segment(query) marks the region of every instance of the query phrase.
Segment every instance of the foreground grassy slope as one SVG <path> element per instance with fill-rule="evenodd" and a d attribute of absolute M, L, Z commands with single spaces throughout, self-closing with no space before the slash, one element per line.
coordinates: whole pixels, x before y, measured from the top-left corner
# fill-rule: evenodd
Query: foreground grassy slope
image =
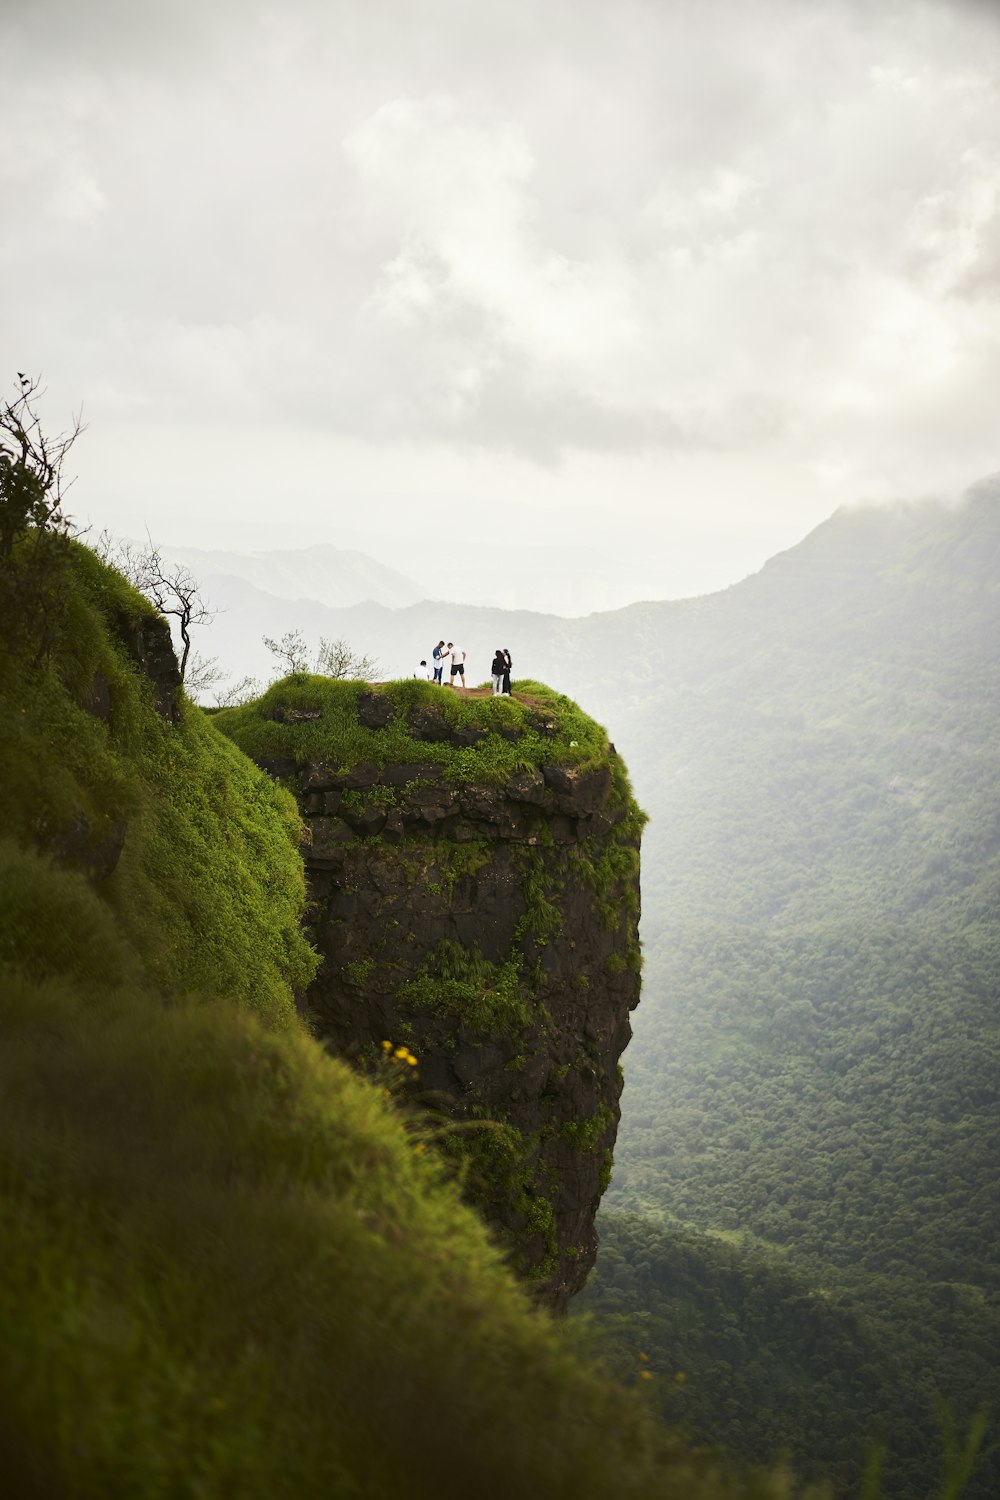
<path fill-rule="evenodd" d="M 109 1497 L 504 1496 L 780 1496 L 790 1491 L 780 1478 L 727 1477 L 708 1460 L 689 1457 L 629 1396 L 580 1365 L 559 1329 L 532 1311 L 420 1132 L 383 1094 L 321 1051 L 296 1020 L 293 997 L 314 963 L 296 928 L 303 887 L 292 804 L 195 710 L 182 704 L 176 722 L 157 711 L 150 686 L 119 641 L 149 608 L 79 549 L 62 563 L 59 645 L 39 657 L 28 618 L 3 622 L 1 780 L 5 829 L 0 878 L 0 1478 L 12 1495 Z"/>

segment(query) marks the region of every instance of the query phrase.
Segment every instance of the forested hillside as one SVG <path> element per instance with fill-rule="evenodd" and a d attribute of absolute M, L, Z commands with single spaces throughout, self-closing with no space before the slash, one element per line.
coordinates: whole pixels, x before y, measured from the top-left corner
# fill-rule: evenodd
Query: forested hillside
<path fill-rule="evenodd" d="M 630 659 L 654 664 L 649 685 L 625 684 L 619 713 L 600 707 L 623 741 L 651 819 L 644 847 L 645 992 L 626 1066 L 623 1124 L 590 1307 L 631 1317 L 663 1367 L 701 1370 L 685 1397 L 694 1435 L 747 1454 L 775 1444 L 825 1458 L 844 1479 L 860 1466 L 859 1429 L 889 1437 L 889 1493 L 920 1494 L 941 1443 L 934 1422 L 935 1395 L 966 1419 L 984 1400 L 1000 1406 L 997 1244 L 1000 1044 L 1000 660 L 1000 489 L 984 483 L 955 511 L 928 506 L 840 514 L 745 583 L 707 600 L 632 610 Z M 796 1344 L 774 1279 L 811 1312 L 809 1332 Z M 724 1401 L 720 1406 L 719 1338 L 739 1329 Z M 969 1493 L 995 1494 L 998 1471 L 987 1463 Z M 683 1273 L 670 1226 L 703 1233 L 684 1240 Z M 718 1237 L 731 1241 L 728 1275 L 720 1279 Z M 788 1359 L 800 1362 L 790 1383 L 775 1370 Z"/>

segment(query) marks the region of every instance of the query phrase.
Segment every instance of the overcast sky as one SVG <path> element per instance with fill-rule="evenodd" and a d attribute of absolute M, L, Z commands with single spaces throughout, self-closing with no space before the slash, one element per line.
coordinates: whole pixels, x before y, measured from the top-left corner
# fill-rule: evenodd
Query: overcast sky
<path fill-rule="evenodd" d="M 501 602 L 582 612 L 636 598 L 698 593 L 736 581 L 847 501 L 956 492 L 1000 466 L 1000 6 L 963 0 L 375 0 L 30 0 L 0 0 L 0 349 L 5 383 L 18 369 L 44 373 L 47 421 L 55 428 L 82 403 L 88 428 L 73 454 L 73 508 L 99 525 L 176 544 L 257 548 L 331 542 L 360 547 L 460 598 L 487 592 Z"/>

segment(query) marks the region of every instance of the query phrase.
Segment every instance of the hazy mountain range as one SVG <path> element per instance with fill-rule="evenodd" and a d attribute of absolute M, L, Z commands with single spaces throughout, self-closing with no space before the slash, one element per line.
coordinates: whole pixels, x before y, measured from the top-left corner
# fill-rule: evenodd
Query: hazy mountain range
<path fill-rule="evenodd" d="M 425 586 L 360 551 L 339 548 L 324 543 L 305 548 L 262 552 L 246 552 L 177 547 L 163 549 L 172 557 L 187 564 L 203 585 L 208 598 L 211 586 L 225 608 L 231 579 L 244 581 L 269 594 L 287 601 L 309 600 L 325 606 L 343 606 L 366 602 L 402 607 L 428 597 L 431 592 Z"/>

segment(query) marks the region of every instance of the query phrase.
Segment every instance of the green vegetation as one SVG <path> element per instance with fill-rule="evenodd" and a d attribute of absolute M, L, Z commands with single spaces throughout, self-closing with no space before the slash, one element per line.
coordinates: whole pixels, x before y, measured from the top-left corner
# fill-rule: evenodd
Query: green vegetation
<path fill-rule="evenodd" d="M 712 1479 L 708 1465 L 684 1457 L 629 1400 L 579 1365 L 555 1328 L 528 1308 L 475 1219 L 379 1094 L 297 1032 L 272 1033 L 229 1003 L 159 1005 L 154 996 L 124 987 L 110 997 L 64 979 L 35 983 L 7 976 L 0 1004 L 5 1044 L 0 1060 L 0 1255 L 0 1380 L 7 1478 L 29 1473 L 50 1492 L 99 1497 L 126 1495 L 259 1496 L 512 1494 L 628 1495 L 777 1493 L 767 1485 Z"/>
<path fill-rule="evenodd" d="M 214 714 L 212 722 L 253 757 L 293 757 L 297 762 L 320 761 L 347 770 L 360 763 L 424 763 L 444 766 L 446 780 L 466 784 L 501 784 L 519 769 L 546 764 L 586 768 L 607 764 L 607 733 L 567 698 L 536 682 L 518 681 L 515 690 L 529 702 L 510 697 L 470 698 L 419 680 L 394 681 L 373 689 L 366 683 L 342 681 L 300 673 L 276 683 L 255 703 Z M 480 742 L 466 747 L 415 739 L 408 726 L 408 714 L 422 710 L 435 714 L 451 729 L 490 730 Z M 394 716 L 385 728 L 369 729 L 357 723 L 358 696 L 375 692 L 393 702 Z M 320 711 L 317 719 L 277 722 L 273 716 L 276 710 Z M 627 778 L 621 762 L 612 762 L 618 799 L 628 798 Z M 504 729 L 519 738 L 504 738 Z"/>
<path fill-rule="evenodd" d="M 515 958 L 499 966 L 484 959 L 478 949 L 468 951 L 444 938 L 411 980 L 404 981 L 396 992 L 403 1006 L 461 1016 L 463 1023 L 476 1031 L 517 1035 L 530 1026 L 536 1015 L 521 975 L 521 964 Z"/>
<path fill-rule="evenodd" d="M 559 1134 L 573 1145 L 574 1149 L 583 1152 L 592 1152 L 600 1139 L 615 1122 L 609 1109 L 602 1107 L 590 1119 L 581 1121 L 566 1121 L 560 1127 Z"/>
<path fill-rule="evenodd" d="M 805 1273 L 793 1256 L 779 1260 L 737 1234 L 734 1243 L 613 1211 L 601 1216 L 601 1248 L 595 1273 L 575 1306 L 599 1313 L 599 1343 L 609 1367 L 624 1381 L 640 1380 L 639 1352 L 647 1353 L 652 1403 L 669 1425 L 682 1428 L 690 1438 L 761 1462 L 796 1443 L 796 1467 L 807 1477 L 832 1479 L 838 1496 L 859 1494 L 867 1455 L 875 1444 L 883 1448 L 882 1494 L 937 1495 L 945 1456 L 938 1397 L 946 1382 L 960 1429 L 969 1430 L 982 1406 L 1000 1330 L 1000 1318 L 972 1297 L 888 1278 L 850 1278 L 826 1275 L 822 1283 Z M 980 1454 L 980 1472 L 961 1493 L 989 1493 L 989 1455 Z"/>
<path fill-rule="evenodd" d="M 182 702 L 176 725 L 154 710 L 152 686 L 129 659 L 117 623 L 131 631 L 156 618 L 147 602 L 85 549 L 69 543 L 58 586 L 63 625 L 58 640 L 40 663 L 25 650 L 0 652 L 0 736 L 5 770 L 0 780 L 0 825 L 5 831 L 5 894 L 0 906 L 0 949 L 13 963 L 38 930 L 23 883 L 22 862 L 9 845 L 43 851 L 70 848 L 84 867 L 125 837 L 119 860 L 100 888 L 104 928 L 114 923 L 119 937 L 93 956 L 99 970 L 105 959 L 121 977 L 141 973 L 166 994 L 198 991 L 237 998 L 273 1024 L 293 1024 L 292 992 L 306 987 L 316 963 L 297 926 L 304 901 L 304 878 L 295 848 L 299 819 L 293 801 L 258 771 L 192 706 Z M 108 706 L 105 720 L 81 706 L 92 700 L 95 682 L 103 683 Z M 33 973 L 46 967 L 49 938 L 32 958 Z"/>
<path fill-rule="evenodd" d="M 634 803 L 623 761 L 610 751 L 605 731 L 568 699 L 535 682 L 518 682 L 516 699 L 468 698 L 413 679 L 379 686 L 293 674 L 252 704 L 217 714 L 212 722 L 250 754 L 283 768 L 317 762 L 343 775 L 358 767 L 405 768 L 406 783 L 337 791 L 334 807 L 350 828 L 382 826 L 374 809 L 406 803 L 422 782 L 497 787 L 540 766 L 598 772 L 618 820 L 584 842 L 557 838 L 553 826 L 560 797 L 537 774 L 524 776 L 527 809 L 537 797 L 544 808 L 530 825 L 531 842 L 499 840 L 482 833 L 474 812 L 462 814 L 455 835 L 397 823 L 390 843 L 375 833 L 339 844 L 333 894 L 315 915 L 329 964 L 313 996 L 334 1048 L 344 1055 L 373 1054 L 381 1041 L 371 1028 L 409 1026 L 417 1052 L 479 1047 L 513 1038 L 518 1051 L 503 1069 L 536 1073 L 554 1045 L 551 990 L 572 981 L 565 954 L 548 964 L 545 949 L 564 933 L 568 900 L 579 917 L 617 933 L 637 908 L 638 842 L 645 817 Z M 559 1248 L 552 1204 L 555 1195 L 546 1154 L 557 1127 L 553 1120 L 521 1137 L 504 1115 L 503 1100 L 469 1080 L 454 1098 L 442 1078 L 432 1088 L 414 1076 L 410 1090 L 459 1122 L 445 1149 L 460 1172 L 468 1200 L 483 1211 L 519 1272 L 542 1281 L 556 1269 Z M 468 930 L 460 915 L 476 903 L 479 871 L 496 862 L 486 878 L 500 881 L 517 916 L 509 941 L 486 957 L 473 943 L 453 936 Z M 608 1178 L 602 1155 L 612 1114 L 607 1108 L 566 1135 L 581 1153 L 595 1154 L 593 1181 Z M 609 977 L 638 970 L 642 960 L 632 923 L 626 940 L 633 946 L 606 967 Z M 364 895 L 366 917 L 358 923 L 339 897 Z M 483 798 L 487 819 L 502 800 Z M 514 819 L 524 816 L 515 801 L 504 809 Z M 371 891 L 381 892 L 376 916 Z M 467 1129 L 470 1115 L 484 1123 Z"/>
<path fill-rule="evenodd" d="M 690 1496 L 697 1500 L 780 1500 L 791 1492 L 782 1477 L 732 1475 L 667 1435 L 632 1398 L 579 1360 L 564 1332 L 531 1308 L 424 1138 L 427 1129 L 316 1044 L 295 1019 L 293 996 L 315 963 L 297 928 L 303 893 L 295 808 L 183 699 L 172 713 L 120 641 L 157 630 L 147 605 L 82 549 L 67 546 L 59 590 L 65 628 L 40 655 L 1 620 L 3 842 L 0 855 L 0 1470 L 11 1493 L 88 1497 L 222 1497 L 421 1496 Z M 527 1192 L 522 1210 L 544 1238 L 549 1205 Z M 514 1163 L 524 1143 L 500 1142 Z"/>

